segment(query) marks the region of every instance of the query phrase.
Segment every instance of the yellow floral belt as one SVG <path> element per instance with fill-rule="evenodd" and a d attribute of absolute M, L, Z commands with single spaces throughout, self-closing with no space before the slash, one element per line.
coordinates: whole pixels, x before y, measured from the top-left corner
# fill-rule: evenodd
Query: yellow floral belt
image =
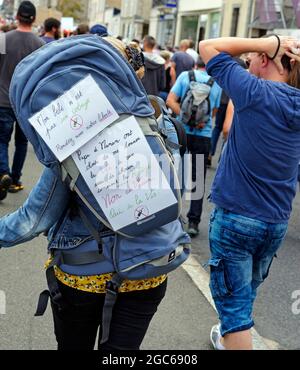
<path fill-rule="evenodd" d="M 54 268 L 56 277 L 60 282 L 70 287 L 83 291 L 95 293 L 106 293 L 106 282 L 111 280 L 113 273 L 108 273 L 99 275 L 87 276 L 82 276 L 72 275 L 64 272 L 56 266 Z M 157 287 L 165 281 L 168 275 L 162 275 L 157 277 L 147 279 L 139 280 L 124 280 L 120 287 L 119 292 L 128 292 L 141 290 L 145 290 Z M 51 256 L 45 264 L 46 269 L 51 262 L 52 259 Z"/>

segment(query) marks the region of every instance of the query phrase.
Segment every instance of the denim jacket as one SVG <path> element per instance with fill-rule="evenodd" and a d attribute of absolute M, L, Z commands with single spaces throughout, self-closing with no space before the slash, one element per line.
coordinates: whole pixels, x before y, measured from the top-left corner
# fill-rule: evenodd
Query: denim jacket
<path fill-rule="evenodd" d="M 91 239 L 89 231 L 86 229 L 79 216 L 72 217 L 70 214 L 70 208 L 71 192 L 68 187 L 55 173 L 52 169 L 46 168 L 42 174 L 38 182 L 34 187 L 24 205 L 14 212 L 0 219 L 0 247 L 9 247 L 29 241 L 38 236 L 39 234 L 44 233 L 48 235 L 49 247 L 60 247 L 64 248 L 77 246 L 88 239 Z"/>
<path fill-rule="evenodd" d="M 31 192 L 24 205 L 14 212 L 0 219 L 0 247 L 9 247 L 29 241 L 42 233 L 47 234 L 49 243 L 48 247 L 49 251 L 68 251 L 76 249 L 77 253 L 94 251 L 99 252 L 98 244 L 84 224 L 78 212 L 73 212 L 73 205 L 78 205 L 87 216 L 91 225 L 95 231 L 101 235 L 103 259 L 99 262 L 80 266 L 72 266 L 61 263 L 60 268 L 65 272 L 76 275 L 96 275 L 115 271 L 115 261 L 113 255 L 114 237 L 96 217 L 87 209 L 78 196 L 73 194 L 67 185 L 63 183 L 59 175 L 55 170 L 46 168 L 38 182 Z M 120 256 L 126 256 L 118 263 L 127 263 L 132 257 L 141 253 L 140 249 L 146 247 L 151 253 L 150 259 L 154 258 L 156 254 L 160 254 L 170 249 L 169 253 L 174 250 L 180 245 L 185 245 L 189 246 L 190 240 L 188 236 L 184 231 L 179 219 L 160 228 L 153 233 L 148 234 L 129 240 L 119 241 L 120 245 L 118 251 Z M 176 260 L 186 259 L 189 253 L 189 247 Z"/>

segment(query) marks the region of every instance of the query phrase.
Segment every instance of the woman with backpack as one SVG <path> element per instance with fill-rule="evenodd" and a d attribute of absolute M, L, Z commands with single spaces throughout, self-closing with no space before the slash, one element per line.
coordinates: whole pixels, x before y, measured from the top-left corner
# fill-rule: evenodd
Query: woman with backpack
<path fill-rule="evenodd" d="M 115 269 L 112 259 L 112 244 L 115 236 L 107 227 L 93 216 L 92 212 L 82 204 L 78 196 L 73 193 L 67 183 L 63 182 L 58 168 L 54 167 L 45 169 L 40 179 L 30 194 L 25 204 L 16 211 L 0 220 L 0 247 L 9 247 L 26 242 L 43 233 L 48 235 L 50 256 L 47 262 L 47 279 L 50 290 L 42 293 L 36 315 L 42 315 L 46 307 L 45 303 L 50 294 L 54 323 L 54 330 L 59 350 L 90 350 L 94 348 L 98 330 L 100 328 L 98 348 L 102 350 L 135 350 L 139 349 L 151 320 L 166 292 L 167 282 L 166 274 L 143 277 L 141 273 L 141 279 L 119 281 L 113 280 Z M 137 74 L 142 76 L 144 68 L 140 50 L 126 47 L 121 41 L 110 37 L 106 40 L 123 55 Z M 99 263 L 89 265 L 83 261 L 68 268 L 74 256 L 69 253 L 76 249 L 79 258 L 89 253 L 98 258 Z M 189 240 L 183 230 L 178 219 L 173 230 L 180 246 L 188 244 Z M 157 239 L 166 245 L 171 237 L 162 229 Z M 55 257 L 52 251 L 62 251 L 66 252 Z M 106 303 L 111 307 L 114 303 L 113 310 L 105 310 Z M 87 272 L 83 273 L 84 266 L 87 266 Z M 136 241 L 132 238 L 131 247 Z"/>

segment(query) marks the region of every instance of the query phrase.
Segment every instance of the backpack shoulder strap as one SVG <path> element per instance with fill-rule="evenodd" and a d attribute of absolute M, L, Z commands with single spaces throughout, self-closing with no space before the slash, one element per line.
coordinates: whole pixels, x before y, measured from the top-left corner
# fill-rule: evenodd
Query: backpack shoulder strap
<path fill-rule="evenodd" d="M 189 74 L 189 81 L 191 82 L 195 82 L 196 80 L 196 79 L 195 75 L 194 70 L 190 70 L 192 71 L 189 71 L 188 76 Z"/>
<path fill-rule="evenodd" d="M 187 148 L 187 135 L 184 127 L 182 123 L 181 123 L 176 119 L 172 117 L 170 117 L 170 119 L 172 122 L 176 130 L 179 143 L 180 147 L 180 154 L 182 158 L 186 152 Z"/>
<path fill-rule="evenodd" d="M 112 278 L 111 280 L 106 283 L 106 292 L 103 309 L 102 316 L 102 335 L 101 339 L 100 344 L 102 344 L 108 341 L 109 337 L 110 327 L 112 316 L 114 306 L 116 302 L 119 289 L 123 281 L 122 277 L 116 273 L 115 273 Z"/>
<path fill-rule="evenodd" d="M 214 80 L 211 76 L 210 78 L 207 82 L 207 86 L 208 84 L 211 88 L 212 87 L 215 81 Z"/>

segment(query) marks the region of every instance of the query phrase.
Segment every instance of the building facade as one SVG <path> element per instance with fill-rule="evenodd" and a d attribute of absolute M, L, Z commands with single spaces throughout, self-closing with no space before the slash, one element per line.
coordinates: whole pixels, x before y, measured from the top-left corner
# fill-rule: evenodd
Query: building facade
<path fill-rule="evenodd" d="M 125 39 L 130 40 L 134 39 L 142 40 L 144 36 L 149 33 L 149 29 L 150 15 L 152 7 L 152 0 L 122 0 L 121 11 L 121 34 Z"/>
<path fill-rule="evenodd" d="M 159 1 L 153 1 L 153 5 L 150 16 L 149 34 L 156 38 L 158 44 L 163 47 L 173 46 L 175 42 L 176 23 L 177 11 L 177 5 L 178 1 L 164 0 Z"/>
<path fill-rule="evenodd" d="M 113 7 L 114 8 L 107 8 L 105 11 L 104 20 L 104 24 L 107 28 L 109 34 L 115 37 L 119 36 L 121 32 L 121 14 L 120 16 L 121 9 Z"/>
<path fill-rule="evenodd" d="M 253 5 L 253 1 L 247 0 L 223 0 L 222 32 L 221 33 L 223 37 L 230 37 L 228 36 L 237 37 L 248 37 L 249 33 L 249 25 L 252 20 Z"/>
<path fill-rule="evenodd" d="M 107 23 L 107 9 L 121 9 L 121 6 L 122 0 L 88 0 L 88 4 L 87 6 L 88 10 L 88 14 L 87 15 L 89 25 L 92 26 L 95 24 L 100 24 L 108 26 Z"/>
<path fill-rule="evenodd" d="M 284 35 L 295 35 L 296 37 L 300 37 L 300 33 L 296 23 L 296 12 L 293 6 L 292 0 L 271 0 L 267 2 L 260 0 L 223 0 L 223 11 L 222 36 L 255 37 L 260 37 L 268 33 L 275 32 Z"/>
<path fill-rule="evenodd" d="M 219 37 L 221 32 L 221 18 L 223 7 L 223 0 L 197 0 L 193 1 L 189 0 L 180 0 L 178 3 L 178 8 L 175 44 L 178 45 L 181 39 L 191 39 L 198 45 L 199 41 L 208 38 L 212 38 Z"/>

